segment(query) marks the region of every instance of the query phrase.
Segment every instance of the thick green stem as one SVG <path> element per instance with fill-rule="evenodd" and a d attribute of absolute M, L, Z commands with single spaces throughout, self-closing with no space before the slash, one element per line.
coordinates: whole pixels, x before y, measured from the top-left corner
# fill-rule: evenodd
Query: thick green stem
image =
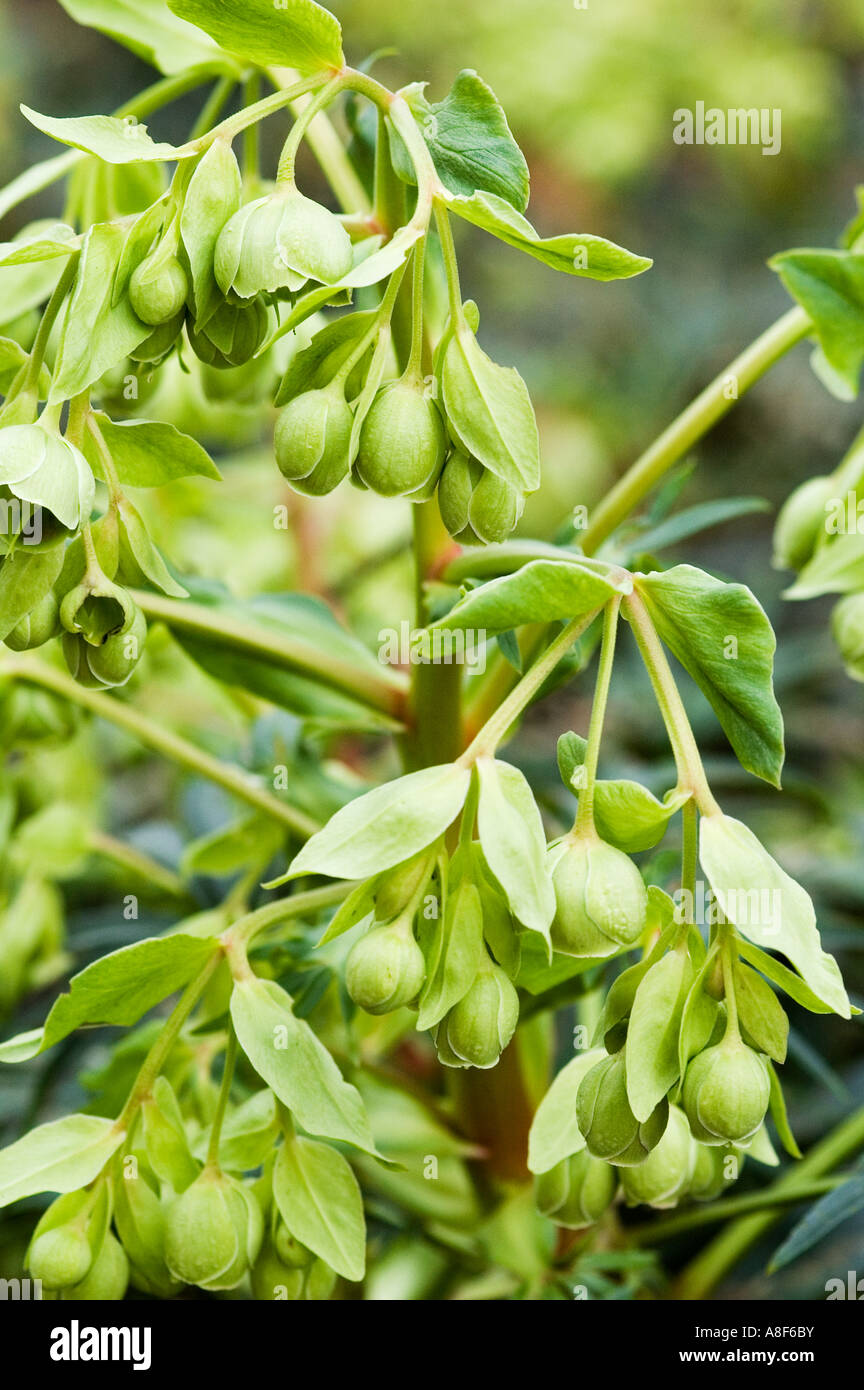
<path fill-rule="evenodd" d="M 406 762 L 410 767 L 417 768 L 455 760 L 462 751 L 461 720 L 462 668 L 459 663 L 417 662 L 412 665 L 411 723 L 406 745 Z M 440 572 L 442 559 L 453 544 L 441 521 L 436 500 L 412 505 L 414 527 L 415 591 L 415 622 L 418 629 L 425 628 L 429 619 L 425 596 L 425 584 Z"/>
<path fill-rule="evenodd" d="M 623 608 L 630 623 L 657 700 L 666 728 L 678 770 L 679 788 L 690 790 L 699 809 L 706 816 L 719 810 L 708 785 L 698 748 L 682 701 L 663 648 L 647 610 L 636 589 L 623 600 Z"/>
<path fill-rule="evenodd" d="M 634 509 L 677 461 L 730 410 L 744 392 L 766 373 L 772 365 L 813 329 L 813 322 L 802 308 L 792 308 L 728 365 L 651 445 L 595 508 L 591 521 L 582 538 L 582 548 L 587 555 L 595 553 L 601 544 Z"/>
<path fill-rule="evenodd" d="M 756 1241 L 777 1221 L 783 1208 L 775 1208 L 769 1211 L 740 1218 L 718 1235 L 685 1269 L 672 1289 L 672 1297 L 685 1301 L 705 1299 L 727 1273 Z M 864 1146 L 864 1106 L 851 1115 L 811 1149 L 803 1160 L 797 1163 L 768 1190 L 781 1198 L 832 1171 Z"/>
<path fill-rule="evenodd" d="M 205 637 L 212 642 L 262 660 L 281 669 L 299 671 L 391 718 L 398 719 L 403 711 L 408 684 L 398 672 L 382 666 L 380 673 L 360 668 L 333 653 L 294 637 L 232 618 L 190 601 L 177 601 L 147 591 L 131 591 L 135 601 L 148 618 L 165 622 L 168 627 L 191 635 Z"/>
<path fill-rule="evenodd" d="M 131 706 L 101 692 L 83 687 L 68 675 L 31 658 L 3 657 L 2 673 L 49 690 L 123 729 L 148 747 L 188 770 L 213 782 L 283 825 L 295 835 L 306 840 L 320 827 L 305 813 L 282 802 L 263 787 L 255 776 L 241 768 L 221 761 L 153 721 Z"/>

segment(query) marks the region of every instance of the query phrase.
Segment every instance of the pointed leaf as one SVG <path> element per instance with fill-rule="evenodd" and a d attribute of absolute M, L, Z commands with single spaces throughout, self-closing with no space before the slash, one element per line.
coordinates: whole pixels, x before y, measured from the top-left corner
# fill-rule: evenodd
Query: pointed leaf
<path fill-rule="evenodd" d="M 364 1278 L 366 1230 L 361 1191 L 355 1175 L 345 1158 L 329 1145 L 297 1136 L 285 1142 L 278 1151 L 273 1176 L 273 1196 L 283 1221 L 289 1232 L 344 1278 L 357 1282 Z"/>

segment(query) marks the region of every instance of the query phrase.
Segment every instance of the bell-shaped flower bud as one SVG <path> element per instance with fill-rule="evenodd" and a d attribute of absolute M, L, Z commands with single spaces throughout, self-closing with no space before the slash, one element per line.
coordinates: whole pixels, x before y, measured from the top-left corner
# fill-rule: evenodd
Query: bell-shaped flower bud
<path fill-rule="evenodd" d="M 4 640 L 6 645 L 14 651 L 32 650 L 40 647 L 60 633 L 61 627 L 57 597 L 52 591 L 43 598 L 30 613 L 20 620 Z"/>
<path fill-rule="evenodd" d="M 308 495 L 323 495 L 337 486 L 349 471 L 349 451 L 353 422 L 353 416 L 340 387 L 334 384 L 324 389 L 308 391 L 298 396 L 282 409 L 277 422 L 274 443 L 277 462 L 281 472 L 296 490 Z"/>
<path fill-rule="evenodd" d="M 521 516 L 524 506 L 524 495 L 489 470 L 485 470 L 474 489 L 470 501 L 468 511 L 470 526 L 479 539 L 488 544 L 503 542 L 508 538 Z"/>
<path fill-rule="evenodd" d="M 646 927 L 648 906 L 647 890 L 636 866 L 626 854 L 593 834 L 567 837 L 549 852 L 556 898 L 556 911 L 551 930 L 552 943 L 556 951 L 575 957 L 601 958 L 635 944 Z"/>
<path fill-rule="evenodd" d="M 231 1289 L 237 1286 L 257 1257 L 262 1242 L 263 1222 L 258 1201 L 247 1186 L 220 1171 L 207 1167 L 191 1185 L 173 1201 L 167 1216 L 165 1234 L 165 1259 L 171 1273 L 183 1282 L 211 1290 Z"/>
<path fill-rule="evenodd" d="M 763 1122 L 769 1102 L 770 1084 L 767 1070 L 761 1057 L 738 1037 L 728 1033 L 720 1043 L 707 1048 L 692 1059 L 687 1068 L 682 1094 L 683 1104 L 694 1138 L 708 1145 L 746 1144 L 755 1134 Z"/>
<path fill-rule="evenodd" d="M 251 1270 L 250 1280 L 254 1298 L 259 1301 L 299 1301 L 303 1298 L 306 1279 L 306 1267 L 294 1267 L 284 1264 L 273 1244 L 266 1239 Z"/>
<path fill-rule="evenodd" d="M 837 496 L 838 482 L 829 476 L 818 476 L 807 480 L 793 491 L 781 508 L 775 525 L 773 541 L 773 564 L 775 568 L 801 570 L 811 557 L 820 537 L 826 534 L 827 508 Z"/>
<path fill-rule="evenodd" d="M 121 1301 L 125 1296 L 129 1282 L 129 1262 L 123 1247 L 110 1230 L 105 1236 L 101 1247 L 83 1280 L 74 1286 L 63 1288 L 61 1299 L 71 1301 Z"/>
<path fill-rule="evenodd" d="M 378 393 L 361 428 L 356 468 L 359 478 L 368 488 L 385 497 L 410 496 L 439 478 L 447 448 L 444 424 L 436 403 L 422 383 L 414 379 L 403 378 L 386 384 Z"/>
<path fill-rule="evenodd" d="M 146 618 L 136 606 L 128 625 L 122 630 L 106 637 L 99 646 L 94 646 L 85 638 L 67 633 L 63 634 L 62 649 L 70 673 L 81 685 L 96 689 L 122 686 L 130 679 L 140 659 L 147 633 Z"/>
<path fill-rule="evenodd" d="M 35 508 L 35 514 L 21 515 L 20 543 L 28 549 L 46 549 L 64 540 L 89 519 L 95 497 L 95 482 L 89 464 L 80 450 L 41 419 L 31 424 L 10 425 L 0 429 L 0 485 L 5 493 Z"/>
<path fill-rule="evenodd" d="M 452 537 L 463 545 L 478 544 L 481 538 L 473 531 L 469 521 L 469 507 L 474 490 L 483 474 L 482 464 L 457 449 L 452 452 L 445 463 L 438 482 L 438 506 L 443 523 Z"/>
<path fill-rule="evenodd" d="M 632 1113 L 627 1094 L 624 1051 L 620 1051 L 600 1061 L 584 1076 L 577 1093 L 577 1123 L 585 1139 L 589 1152 L 618 1166 L 630 1166 L 641 1164 L 660 1141 L 666 1128 L 669 1108 L 665 1097 L 656 1107 L 646 1122 L 639 1122 Z"/>
<path fill-rule="evenodd" d="M 584 1150 L 561 1161 L 554 1168 L 535 1178 L 535 1202 L 539 1211 L 560 1225 L 572 1229 L 579 1229 L 596 1223 L 606 1211 L 613 1200 L 617 1186 L 617 1175 L 612 1165 L 594 1157 Z"/>
<path fill-rule="evenodd" d="M 516 990 L 504 970 L 487 957 L 466 995 L 449 1011 L 442 1023 L 447 1046 L 464 1064 L 484 1069 L 493 1068 L 514 1034 L 519 1016 L 519 1002 Z"/>
<path fill-rule="evenodd" d="M 93 1254 L 84 1223 L 73 1221 L 43 1231 L 34 1238 L 29 1251 L 28 1266 L 31 1276 L 40 1281 L 46 1289 L 54 1291 L 80 1284 L 87 1274 L 93 1262 Z"/>
<path fill-rule="evenodd" d="M 190 322 L 188 333 L 191 349 L 205 365 L 223 371 L 250 363 L 266 339 L 271 325 L 271 314 L 262 298 L 257 297 L 249 303 L 225 303 L 220 305 L 200 328 Z"/>
<path fill-rule="evenodd" d="M 353 946 L 346 963 L 346 986 L 353 1001 L 367 1012 L 377 1016 L 411 1004 L 422 988 L 426 972 L 424 956 L 414 936 L 410 917 L 405 916 L 387 925 L 374 927 Z"/>
<path fill-rule="evenodd" d="M 623 1189 L 629 1205 L 645 1204 L 661 1209 L 675 1206 L 681 1195 L 688 1191 L 696 1159 L 695 1147 L 686 1117 L 677 1106 L 670 1106 L 668 1122 L 663 1135 L 641 1165 L 623 1168 L 620 1176 Z"/>
<path fill-rule="evenodd" d="M 216 246 L 214 264 L 216 279 L 224 294 L 232 293 L 241 299 L 250 299 L 260 293 L 297 292 L 308 279 L 330 285 L 336 283 L 352 268 L 353 254 L 350 238 L 338 218 L 327 209 L 302 195 L 293 182 L 279 185 L 269 194 L 246 205 L 231 217 L 220 233 Z"/>
<path fill-rule="evenodd" d="M 155 327 L 168 323 L 184 310 L 189 287 L 188 277 L 168 237 L 136 267 L 129 281 L 129 299 L 133 311 L 142 322 Z"/>

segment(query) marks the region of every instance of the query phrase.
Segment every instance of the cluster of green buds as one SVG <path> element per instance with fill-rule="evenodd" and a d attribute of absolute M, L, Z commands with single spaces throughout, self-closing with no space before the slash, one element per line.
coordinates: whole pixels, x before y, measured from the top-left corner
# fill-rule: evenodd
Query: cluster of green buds
<path fill-rule="evenodd" d="M 68 550 L 59 576 L 53 588 L 22 617 L 4 640 L 13 651 L 28 651 L 41 647 L 55 637 L 61 637 L 63 654 L 70 673 L 82 685 L 98 689 L 121 686 L 129 680 L 140 659 L 147 636 L 146 619 L 126 588 L 107 577 L 91 545 L 89 556 L 79 538 Z M 122 565 L 116 550 L 111 567 L 116 574 Z"/>
<path fill-rule="evenodd" d="M 831 616 L 832 634 L 849 676 L 856 681 L 864 680 L 864 595 L 859 578 L 863 506 L 859 500 L 864 482 L 864 439 L 859 435 L 833 475 L 812 477 L 796 488 L 779 511 L 774 534 L 774 564 L 776 568 L 796 570 L 799 576 L 787 595 L 792 598 L 807 598 L 829 593 L 842 595 Z"/>
<path fill-rule="evenodd" d="M 323 939 L 328 940 L 359 924 L 366 928 L 346 956 L 345 977 L 347 990 L 355 1005 L 374 1016 L 405 1008 L 418 1011 L 417 1029 L 431 1031 L 439 1061 L 448 1067 L 492 1068 L 516 1031 L 520 1000 L 514 982 L 520 963 L 519 925 L 501 888 L 490 871 L 479 842 L 466 839 L 449 855 L 440 841 L 415 857 L 358 885 L 340 909 Z"/>
<path fill-rule="evenodd" d="M 54 1200 L 37 1223 L 26 1257 L 28 1270 L 48 1298 L 120 1300 L 129 1286 L 151 1297 L 171 1298 L 188 1285 L 216 1293 L 234 1290 L 261 1300 L 327 1300 L 337 1281 L 337 1271 L 292 1233 L 279 1209 L 286 1199 L 296 1208 L 296 1181 L 273 1180 L 287 1147 L 295 1142 L 290 1122 L 281 1143 L 275 1103 L 270 1092 L 257 1092 L 232 1112 L 237 1135 L 224 1160 L 214 1157 L 225 1112 L 219 1113 L 215 1091 L 198 1068 L 181 1063 L 177 1089 L 160 1075 L 140 1105 L 124 1145 L 91 1184 Z M 247 1106 L 248 1130 L 243 1136 L 242 1105 Z"/>
<path fill-rule="evenodd" d="M 347 314 L 319 331 L 290 364 L 276 399 L 281 409 L 275 433 L 276 458 L 283 476 L 303 495 L 320 495 L 333 490 L 344 478 L 381 496 L 422 503 L 437 495 L 442 520 L 455 539 L 468 545 L 506 540 L 522 513 L 525 493 L 539 485 L 539 455 L 533 411 L 522 379 L 491 362 L 476 343 L 477 312 L 471 304 L 460 307 L 454 324 L 447 324 L 431 363 L 424 362 L 427 327 L 423 314 L 425 237 L 412 254 L 414 288 L 412 348 L 402 373 L 396 366 L 390 320 L 403 278 L 404 266 L 392 276 L 378 311 Z"/>
<path fill-rule="evenodd" d="M 661 1137 L 639 1163 L 600 1159 L 584 1147 L 535 1177 L 534 1193 L 537 1209 L 560 1226 L 578 1230 L 598 1223 L 609 1209 L 619 1192 L 629 1206 L 646 1205 L 663 1211 L 683 1203 L 712 1200 L 738 1179 L 746 1153 L 730 1145 L 720 1150 L 695 1140 L 684 1112 L 676 1105 L 670 1105 Z"/>
<path fill-rule="evenodd" d="M 92 1186 L 61 1195 L 49 1206 L 38 1222 L 27 1252 L 26 1260 L 30 1275 L 41 1283 L 43 1297 L 61 1300 L 119 1301 L 124 1298 L 129 1282 L 129 1261 L 123 1247 L 111 1228 L 112 1204 L 111 1184 L 99 1178 Z"/>

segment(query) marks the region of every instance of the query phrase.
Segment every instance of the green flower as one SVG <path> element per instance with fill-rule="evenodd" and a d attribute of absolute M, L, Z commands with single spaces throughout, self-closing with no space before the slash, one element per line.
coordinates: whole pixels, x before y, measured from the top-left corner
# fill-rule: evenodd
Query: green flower
<path fill-rule="evenodd" d="M 379 391 L 361 428 L 356 468 L 360 480 L 379 495 L 389 497 L 418 495 L 432 487 L 439 477 L 446 451 L 446 438 L 443 420 L 434 401 L 421 383 L 403 378 L 387 384 Z"/>
<path fill-rule="evenodd" d="M 567 836 L 550 850 L 550 862 L 556 898 L 556 911 L 551 930 L 552 943 L 556 951 L 576 957 L 601 958 L 636 943 L 646 926 L 648 904 L 647 891 L 641 876 L 633 861 L 622 851 L 592 835 Z"/>
<path fill-rule="evenodd" d="M 281 472 L 296 490 L 307 495 L 322 495 L 333 490 L 349 471 L 349 452 L 353 421 L 352 413 L 339 386 L 334 385 L 324 389 L 308 391 L 295 398 L 280 412 L 275 431 L 274 444 L 277 462 Z"/>
<path fill-rule="evenodd" d="M 660 1140 L 639 1166 L 624 1167 L 620 1175 L 622 1187 L 630 1205 L 645 1204 L 661 1209 L 675 1206 L 683 1193 L 688 1190 L 693 1174 L 696 1158 L 696 1146 L 691 1136 L 686 1116 L 675 1106 L 670 1106 L 667 1127 Z"/>
<path fill-rule="evenodd" d="M 168 1211 L 165 1234 L 165 1259 L 170 1272 L 182 1282 L 211 1290 L 233 1289 L 237 1286 L 256 1259 L 262 1243 L 263 1223 L 259 1204 L 250 1189 L 237 1180 L 217 1170 L 206 1167 L 192 1185 L 175 1198 Z"/>
<path fill-rule="evenodd" d="M 592 1156 L 584 1150 L 561 1161 L 553 1168 L 535 1178 L 535 1202 L 539 1211 L 560 1225 L 573 1229 L 579 1229 L 596 1223 L 609 1207 L 615 1195 L 617 1180 L 615 1169 L 609 1164 Z"/>
<path fill-rule="evenodd" d="M 644 1162 L 650 1152 L 659 1144 L 667 1125 L 669 1109 L 666 1099 L 658 1103 L 648 1120 L 640 1123 L 633 1114 L 627 1096 L 624 1052 L 620 1051 L 600 1061 L 584 1076 L 577 1093 L 577 1123 L 591 1154 L 620 1166 L 633 1166 Z"/>
<path fill-rule="evenodd" d="M 683 1104 L 694 1138 L 708 1145 L 746 1144 L 762 1125 L 768 1107 L 770 1088 L 768 1073 L 761 1057 L 738 1038 L 730 1035 L 714 1046 L 707 1048 L 692 1059 L 687 1069 L 682 1094 Z"/>
<path fill-rule="evenodd" d="M 441 1050 L 457 1059 L 457 1065 L 468 1065 L 484 1069 L 493 1067 L 514 1034 L 519 1016 L 519 1002 L 516 990 L 504 971 L 487 956 L 468 992 L 445 1016 L 440 1025 L 436 1039 L 440 1060 L 445 1060 Z"/>
<path fill-rule="evenodd" d="M 302 195 L 292 182 L 277 187 L 273 192 L 246 205 L 231 217 L 221 232 L 216 245 L 214 265 L 216 279 L 224 294 L 232 293 L 241 299 L 250 299 L 261 293 L 297 292 L 309 279 L 331 285 L 342 279 L 352 267 L 353 254 L 350 238 L 338 218 L 327 209 Z"/>
<path fill-rule="evenodd" d="M 21 545 L 37 550 L 53 546 L 75 532 L 90 517 L 95 495 L 95 482 L 89 465 L 82 452 L 49 424 L 38 421 L 31 424 L 11 425 L 0 429 L 0 487 L 7 499 L 6 514 L 14 524 L 5 526 L 7 532 L 19 536 Z M 9 498 L 31 505 L 36 511 L 14 507 Z"/>
<path fill-rule="evenodd" d="M 388 925 L 374 927 L 354 945 L 348 957 L 346 968 L 346 985 L 353 1002 L 372 1015 L 386 1014 L 409 1004 L 417 997 L 424 982 L 426 973 L 424 956 L 414 937 L 410 916 L 404 917 Z"/>

